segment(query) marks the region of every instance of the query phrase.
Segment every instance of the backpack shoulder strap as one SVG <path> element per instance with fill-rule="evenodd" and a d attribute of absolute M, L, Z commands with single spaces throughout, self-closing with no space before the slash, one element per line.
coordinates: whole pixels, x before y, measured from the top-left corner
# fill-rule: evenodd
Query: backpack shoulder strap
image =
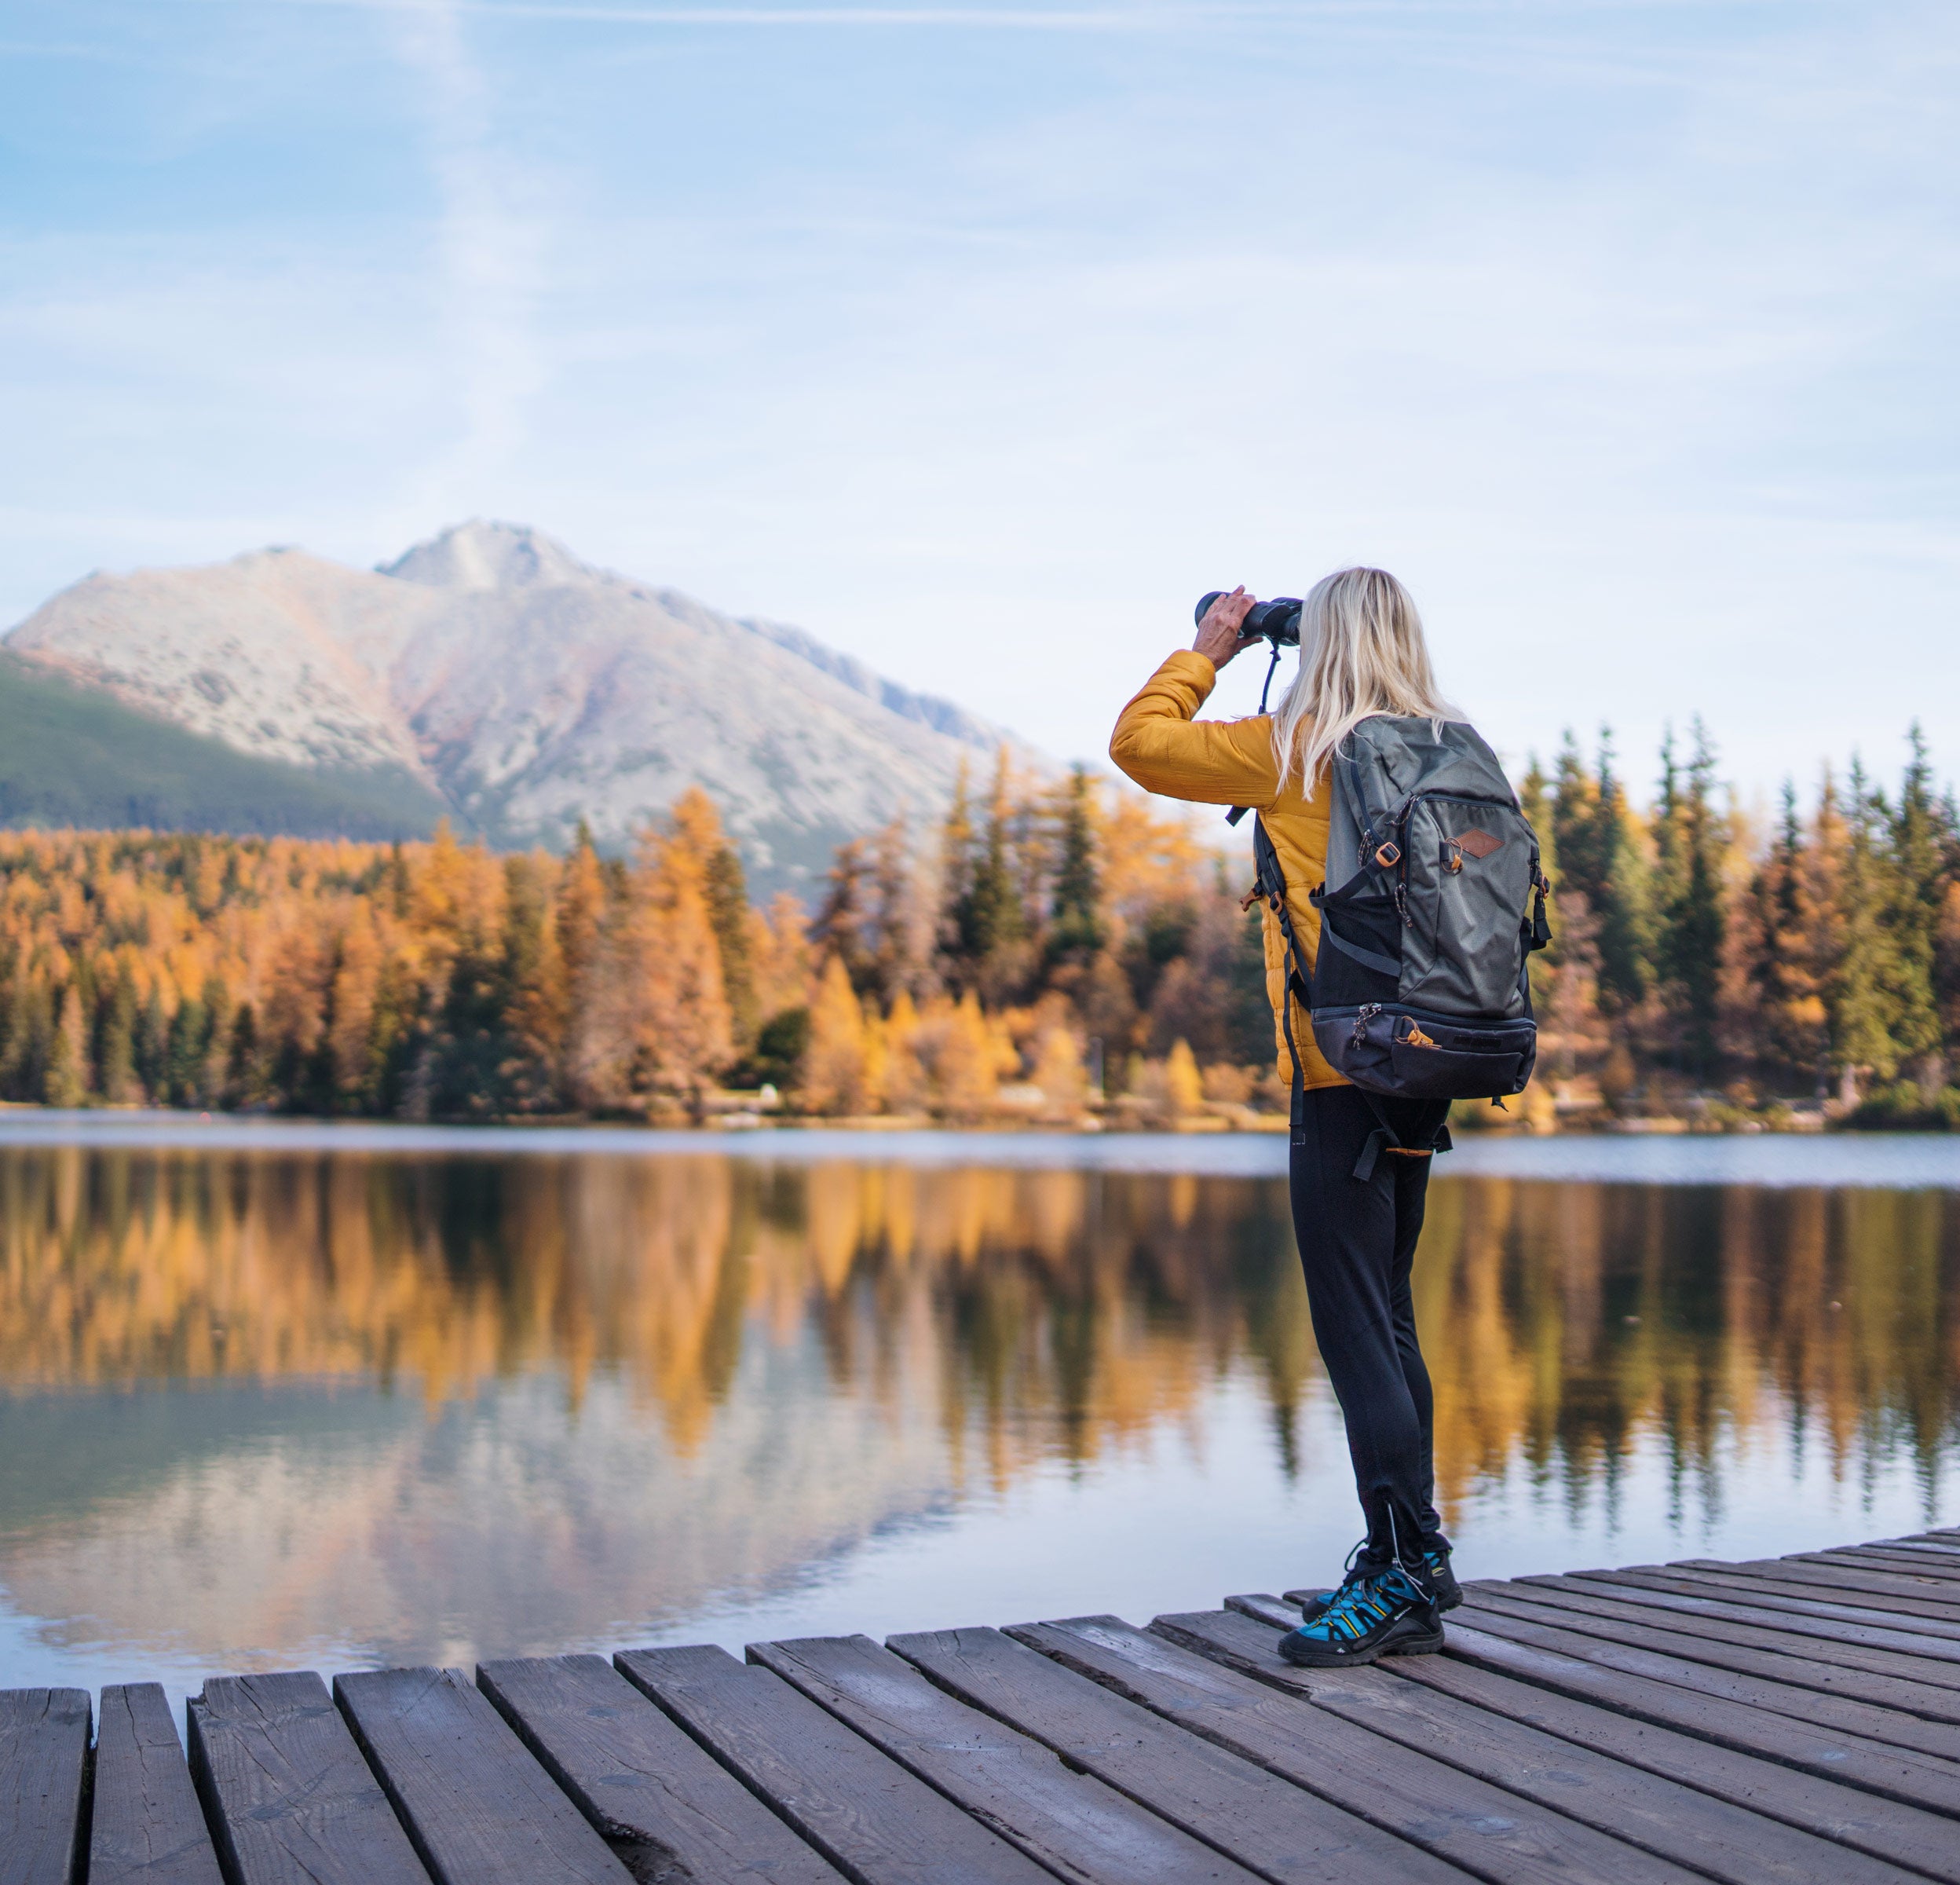
<path fill-rule="evenodd" d="M 1282 980 L 1280 1021 L 1293 1071 L 1290 1111 L 1291 1136 L 1296 1144 L 1301 1141 L 1304 1123 L 1304 1063 L 1295 1035 L 1292 1018 L 1295 994 L 1304 1008 L 1311 1006 L 1311 986 L 1289 908 L 1284 872 L 1262 818 L 1254 818 L 1254 851 L 1256 895 L 1273 913 L 1281 932 L 1285 947 L 1285 972 Z"/>

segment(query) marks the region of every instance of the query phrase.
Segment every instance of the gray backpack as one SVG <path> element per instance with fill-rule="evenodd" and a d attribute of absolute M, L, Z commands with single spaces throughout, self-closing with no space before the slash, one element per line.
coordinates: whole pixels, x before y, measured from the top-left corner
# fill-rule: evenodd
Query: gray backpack
<path fill-rule="evenodd" d="M 1367 1177 L 1383 1144 L 1411 1150 L 1446 1149 L 1446 1101 L 1461 1097 L 1501 1097 L 1523 1090 L 1534 1068 L 1537 1041 L 1527 978 L 1528 955 L 1550 941 L 1538 843 L 1491 749 L 1468 723 L 1380 715 L 1360 722 L 1334 756 L 1326 881 L 1310 894 L 1322 924 L 1315 968 L 1307 974 L 1288 916 L 1279 860 L 1262 825 L 1255 829 L 1257 891 L 1276 912 L 1287 944 L 1289 985 L 1311 1012 L 1315 1041 L 1330 1065 L 1369 1096 L 1433 1101 L 1428 1145 L 1404 1147 L 1383 1112 L 1355 1175 Z M 1301 1067 L 1288 1005 L 1282 1012 L 1295 1066 L 1296 1124 L 1300 1118 Z"/>

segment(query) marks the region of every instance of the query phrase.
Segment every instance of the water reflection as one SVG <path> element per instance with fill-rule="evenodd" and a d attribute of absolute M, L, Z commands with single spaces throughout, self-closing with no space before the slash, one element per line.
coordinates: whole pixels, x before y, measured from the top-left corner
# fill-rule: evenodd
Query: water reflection
<path fill-rule="evenodd" d="M 1347 1543 L 1351 1499 L 1276 1179 L 857 1162 L 778 1163 L 708 1152 L 641 1158 L 16 1146 L 0 1150 L 0 1682 L 327 1661 L 424 1660 L 693 1634 L 726 1613 L 733 1639 L 819 1615 L 799 1593 L 883 1562 L 908 1612 L 850 1616 L 851 1627 L 1007 1618 L 1003 1609 L 1166 1607 L 1258 1582 Z M 1960 1191 L 1642 1185 L 1468 1177 L 1437 1183 L 1417 1271 L 1418 1311 L 1438 1389 L 1439 1503 L 1465 1539 L 1523 1539 L 1542 1554 L 1610 1537 L 1622 1558 L 1712 1544 L 1752 1498 L 1825 1524 L 1819 1499 L 1933 1515 L 1954 1444 L 1960 1354 Z M 1040 1595 L 1009 1603 L 1015 1564 L 1048 1566 Z M 1081 1565 L 1085 1594 L 1055 1589 L 1056 1566 Z M 945 1551 L 892 1543 L 938 1530 Z"/>

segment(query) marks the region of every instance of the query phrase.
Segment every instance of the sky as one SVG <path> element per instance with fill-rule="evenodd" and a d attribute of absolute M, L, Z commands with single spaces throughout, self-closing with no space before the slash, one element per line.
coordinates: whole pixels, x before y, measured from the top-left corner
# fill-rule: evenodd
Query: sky
<path fill-rule="evenodd" d="M 0 0 L 0 624 L 90 570 L 210 561 L 281 542 L 366 566 L 473 514 L 532 523 L 589 560 L 808 629 L 900 679 L 989 715 L 1059 758 L 1100 759 L 1117 708 L 1190 629 L 1195 596 L 1233 582 L 1285 594 L 1357 560 L 1394 569 L 1423 609 L 1446 689 L 1512 761 L 1610 724 L 1623 772 L 1646 781 L 1663 728 L 1701 717 L 1746 798 L 1852 754 L 1891 778 L 1917 717 L 1945 777 L 1960 770 L 1960 9 L 1884 0 L 1313 0 L 713 5 L 572 0 Z M 1220 683 L 1214 712 L 1252 711 L 1263 663 L 1244 657 Z"/>

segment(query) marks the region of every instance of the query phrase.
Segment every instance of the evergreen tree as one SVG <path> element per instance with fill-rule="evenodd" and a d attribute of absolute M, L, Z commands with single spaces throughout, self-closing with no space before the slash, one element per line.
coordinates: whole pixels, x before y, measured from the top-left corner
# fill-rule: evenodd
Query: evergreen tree
<path fill-rule="evenodd" d="M 1818 903 L 1794 781 L 1785 781 L 1777 832 L 1753 887 L 1757 930 L 1753 979 L 1760 993 L 1760 1055 L 1775 1066 L 1822 1081 L 1828 1042 L 1823 1000 L 1824 972 L 1818 954 L 1828 929 Z"/>
<path fill-rule="evenodd" d="M 1014 953 L 1025 938 L 1027 927 L 1009 831 L 1013 814 L 1008 792 L 1007 753 L 1004 747 L 999 758 L 985 829 L 973 849 L 965 892 L 953 906 L 954 956 L 960 972 L 949 979 L 971 988 L 985 982 L 989 994 L 1002 992 L 1015 975 Z"/>
<path fill-rule="evenodd" d="M 1726 824 L 1713 803 L 1716 788 L 1713 749 L 1699 718 L 1693 723 L 1694 755 L 1685 770 L 1677 763 L 1671 730 L 1662 747 L 1662 771 L 1655 820 L 1661 944 L 1659 963 L 1672 1036 L 1682 1066 L 1701 1085 L 1708 1083 L 1716 1063 L 1726 916 L 1723 866 L 1727 846 Z"/>
<path fill-rule="evenodd" d="M 1845 838 L 1838 900 L 1841 948 L 1828 994 L 1833 1063 L 1845 1082 L 1845 1097 L 1854 1095 L 1858 1078 L 1867 1074 L 1889 1082 L 1898 1071 L 1900 1053 L 1896 1029 L 1899 1008 L 1894 995 L 1900 979 L 1893 935 L 1887 919 L 1890 873 L 1885 854 L 1889 818 L 1882 793 L 1867 781 L 1860 761 L 1854 757 L 1845 812 Z"/>
<path fill-rule="evenodd" d="M 140 1010 L 133 1046 L 133 1058 L 137 1079 L 142 1089 L 143 1097 L 151 1104 L 166 1104 L 167 1097 L 169 1040 L 167 1024 L 159 990 L 153 985 L 148 997 Z"/>
<path fill-rule="evenodd" d="M 1610 732 L 1602 728 L 1596 774 L 1589 774 L 1574 741 L 1568 734 L 1555 771 L 1550 828 L 1557 869 L 1552 874 L 1560 914 L 1555 931 L 1589 926 L 1596 963 L 1599 1005 L 1611 1016 L 1623 1016 L 1639 1006 L 1653 983 L 1647 873 L 1622 786 L 1614 774 Z"/>
<path fill-rule="evenodd" d="M 1889 832 L 1887 920 L 1892 935 L 1900 1012 L 1896 1023 L 1903 1057 L 1933 1061 L 1942 1045 L 1936 978 L 1941 924 L 1948 879 L 1944 807 L 1936 795 L 1923 731 L 1916 721 L 1908 734 L 1911 756 Z"/>
<path fill-rule="evenodd" d="M 876 870 L 865 840 L 854 837 L 838 846 L 827 876 L 825 893 L 810 930 L 810 939 L 821 954 L 840 962 L 854 990 L 861 994 L 875 987 L 878 980 L 879 949 Z"/>
<path fill-rule="evenodd" d="M 1073 767 L 1062 799 L 1059 844 L 1045 953 L 1051 966 L 1066 963 L 1085 966 L 1102 946 L 1105 939 L 1092 811 L 1093 786 L 1084 767 Z"/>
<path fill-rule="evenodd" d="M 208 1045 L 209 1019 L 203 1001 L 188 998 L 180 1004 L 169 1025 L 166 1054 L 166 1097 L 173 1107 L 194 1107 L 204 1104 L 204 1067 Z"/>

